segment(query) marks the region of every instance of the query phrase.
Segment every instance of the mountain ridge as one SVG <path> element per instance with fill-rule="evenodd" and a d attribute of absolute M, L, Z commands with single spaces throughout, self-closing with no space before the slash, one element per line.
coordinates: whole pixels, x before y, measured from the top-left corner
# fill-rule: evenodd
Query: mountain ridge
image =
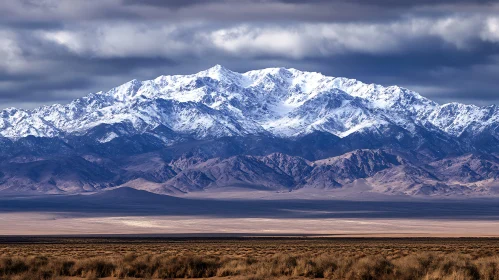
<path fill-rule="evenodd" d="M 209 137 L 236 136 L 261 133 L 269 133 L 275 136 L 288 137 L 306 134 L 316 130 L 324 131 L 343 137 L 355 132 L 391 124 L 399 126 L 412 133 L 415 126 L 422 126 L 429 130 L 437 130 L 456 138 L 469 128 L 474 133 L 478 133 L 492 124 L 496 124 L 499 117 L 497 106 L 479 106 L 454 103 L 440 105 L 410 90 L 395 86 L 384 87 L 379 85 L 363 83 L 353 79 L 330 77 L 314 72 L 305 72 L 294 69 L 273 68 L 237 73 L 218 65 L 193 75 L 161 76 L 153 80 L 141 81 L 133 80 L 106 92 L 93 93 L 64 105 L 57 104 L 28 110 L 10 108 L 0 111 L 0 135 L 14 139 L 31 135 L 41 137 L 62 137 L 73 134 L 80 135 L 102 124 L 128 123 L 131 127 L 129 134 L 140 134 L 162 125 L 176 132 L 190 134 L 200 139 Z M 110 134 L 99 140 L 108 141 L 120 135 Z"/>
<path fill-rule="evenodd" d="M 43 106 L 32 110 L 8 109 L 0 111 L 0 192 L 77 193 L 93 192 L 120 187 L 130 187 L 162 194 L 180 194 L 209 190 L 223 191 L 233 187 L 254 190 L 278 192 L 312 188 L 332 191 L 360 184 L 377 193 L 430 196 L 451 195 L 497 195 L 499 191 L 499 111 L 497 106 L 479 106 L 454 103 L 440 105 L 410 90 L 401 87 L 366 84 L 353 79 L 330 77 L 318 73 L 282 68 L 270 68 L 237 73 L 219 65 L 192 75 L 161 76 L 153 80 L 143 81 L 133 80 L 106 92 L 92 93 L 64 105 Z"/>

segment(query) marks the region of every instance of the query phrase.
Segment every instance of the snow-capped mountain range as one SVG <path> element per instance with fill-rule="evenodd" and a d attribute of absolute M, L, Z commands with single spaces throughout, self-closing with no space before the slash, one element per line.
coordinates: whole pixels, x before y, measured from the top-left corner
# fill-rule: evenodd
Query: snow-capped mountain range
<path fill-rule="evenodd" d="M 77 193 L 120 187 L 131 187 L 163 194 L 179 194 L 210 189 L 222 191 L 228 187 L 276 191 L 291 191 L 310 188 L 331 190 L 362 186 L 363 191 L 392 194 L 421 195 L 499 195 L 499 111 L 496 105 L 482 107 L 453 103 L 440 105 L 411 90 L 399 87 L 368 84 L 352 79 L 325 76 L 319 73 L 280 68 L 271 68 L 238 73 L 218 65 L 192 75 L 161 76 L 153 80 L 141 81 L 134 80 L 105 92 L 93 93 L 64 105 L 43 106 L 32 110 L 9 108 L 0 112 L 0 192 Z"/>
<path fill-rule="evenodd" d="M 178 133 L 193 135 L 197 139 L 267 133 L 280 137 L 291 137 L 308 134 L 314 131 L 323 131 L 341 137 L 365 130 L 375 130 L 388 125 L 397 125 L 412 134 L 416 133 L 415 127 L 421 127 L 431 131 L 439 131 L 457 138 L 466 131 L 475 134 L 497 126 L 499 118 L 498 106 L 481 107 L 456 103 L 440 105 L 410 90 L 396 86 L 385 87 L 380 85 L 368 84 L 352 79 L 325 76 L 319 73 L 299 71 L 295 69 L 273 68 L 237 73 L 218 65 L 193 75 L 161 76 L 153 80 L 141 81 L 133 80 L 106 92 L 93 93 L 64 105 L 43 106 L 32 110 L 9 108 L 1 111 L 0 126 L 0 135 L 15 139 L 31 135 L 39 137 L 64 137 L 68 135 L 84 135 L 88 130 L 103 124 L 127 124 L 130 129 L 127 133 L 140 134 L 162 125 Z M 111 131 L 99 141 L 108 141 L 120 135 Z"/>

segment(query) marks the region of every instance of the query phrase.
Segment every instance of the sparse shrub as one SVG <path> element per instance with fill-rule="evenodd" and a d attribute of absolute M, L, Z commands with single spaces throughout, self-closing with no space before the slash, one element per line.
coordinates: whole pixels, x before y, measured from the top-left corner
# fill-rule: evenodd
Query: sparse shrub
<path fill-rule="evenodd" d="M 347 279 L 358 280 L 366 280 L 389 279 L 393 275 L 394 265 L 389 261 L 385 258 L 380 256 L 375 256 L 373 257 L 366 257 L 361 259 L 353 265 L 352 270 L 347 275 Z"/>
<path fill-rule="evenodd" d="M 90 278 L 94 276 L 98 278 L 107 277 L 111 276 L 116 266 L 110 261 L 103 258 L 90 258 L 92 259 L 77 261 L 73 267 L 72 275 Z"/>
<path fill-rule="evenodd" d="M 19 258 L 12 258 L 8 257 L 6 258 L 2 258 L 0 262 L 0 275 L 4 275 L 6 276 L 20 274 L 25 272 L 28 271 L 29 267 L 24 260 L 23 260 Z"/>

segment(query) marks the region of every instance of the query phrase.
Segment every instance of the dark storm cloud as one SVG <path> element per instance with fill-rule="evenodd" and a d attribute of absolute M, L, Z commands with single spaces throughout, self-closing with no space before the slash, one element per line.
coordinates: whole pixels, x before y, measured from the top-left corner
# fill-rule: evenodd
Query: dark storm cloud
<path fill-rule="evenodd" d="M 405 7 L 410 6 L 428 5 L 447 4 L 481 4 L 494 3 L 496 0 L 412 0 L 408 1 L 400 0 L 350 0 L 349 2 L 366 5 L 381 6 L 389 9 L 394 7 L 401 6 Z M 345 2 L 340 0 L 310 0 L 306 1 L 298 0 L 273 0 L 276 2 L 291 3 L 295 4 L 316 3 L 326 3 L 330 4 L 332 3 Z"/>
<path fill-rule="evenodd" d="M 22 0 L 18 1 L 0 1 L 0 22 L 22 25 L 50 24 L 54 22 L 69 22 L 83 20 L 105 20 L 124 19 L 129 21 L 140 20 L 154 20 L 181 21 L 202 19 L 216 21 L 280 21 L 284 20 L 291 21 L 299 20 L 316 22 L 321 21 L 333 22 L 353 20 L 360 21 L 377 21 L 403 17 L 407 14 L 418 13 L 425 13 L 442 10 L 446 12 L 459 11 L 462 6 L 468 10 L 476 9 L 491 12 L 489 4 L 497 2 L 493 0 L 445 0 L 441 1 L 419 0 L 413 1 L 369 0 L 356 0 L 352 1 L 338 0 L 327 1 L 323 0 L 302 1 L 286 0 L 167 0 L 76 0 L 69 1 L 52 0 Z"/>
<path fill-rule="evenodd" d="M 0 107 L 14 106 L 29 107 L 56 102 L 65 102 L 91 92 L 106 90 L 132 79 L 151 79 L 163 74 L 186 74 L 199 71 L 218 63 L 238 72 L 259 68 L 281 66 L 321 72 L 329 75 L 350 77 L 369 82 L 387 85 L 396 84 L 420 91 L 424 95 L 441 102 L 458 101 L 480 104 L 499 103 L 499 21 L 497 1 L 463 0 L 445 0 L 441 1 L 421 0 L 410 1 L 380 0 L 327 1 L 263 0 L 85 0 L 64 1 L 58 0 L 0 1 Z"/>
<path fill-rule="evenodd" d="M 225 2 L 222 0 L 172 0 L 168 1 L 160 0 L 123 0 L 123 4 L 128 5 L 147 5 L 163 7 L 172 8 L 181 8 L 190 6 L 195 5 L 214 3 L 216 3 Z"/>
<path fill-rule="evenodd" d="M 0 2 L 0 21 L 10 25 L 25 26 L 49 25 L 55 22 L 73 22 L 83 20 L 113 20 L 120 19 L 130 21 L 142 20 L 147 21 L 155 20 L 176 21 L 202 20 L 221 21 L 294 21 L 299 20 L 316 21 L 376 20 L 380 17 L 399 17 L 399 12 L 374 6 L 367 6 L 338 1 L 332 5 L 327 3 L 306 4 L 286 3 L 270 1 L 237 0 L 233 1 L 213 0 L 162 1 L 152 0 L 141 1 L 135 0 L 83 0 L 63 1 L 49 0 L 35 6 L 25 1 L 6 1 Z"/>

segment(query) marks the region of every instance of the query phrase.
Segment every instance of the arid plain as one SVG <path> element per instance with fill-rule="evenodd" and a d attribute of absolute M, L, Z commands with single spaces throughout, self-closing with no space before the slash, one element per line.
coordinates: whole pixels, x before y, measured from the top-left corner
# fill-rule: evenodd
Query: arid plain
<path fill-rule="evenodd" d="M 490 237 L 499 235 L 499 204 L 496 199 L 427 199 L 380 197 L 358 196 L 355 200 L 348 197 L 309 196 L 305 199 L 297 199 L 294 194 L 263 194 L 265 198 L 247 196 L 214 198 L 209 196 L 179 197 L 159 195 L 143 191 L 126 188 L 122 188 L 92 195 L 0 197 L 0 235 L 70 235 L 93 234 L 200 234 L 275 235 L 337 235 L 360 236 L 413 236 Z"/>
<path fill-rule="evenodd" d="M 165 279 L 188 278 L 239 279 L 457 279 L 499 279 L 499 205 L 495 199 L 420 199 L 363 195 L 356 198 L 331 193 L 327 196 L 312 195 L 298 199 L 294 193 L 272 194 L 259 192 L 251 196 L 236 192 L 217 197 L 213 194 L 182 196 L 165 196 L 127 188 L 122 188 L 95 194 L 62 196 L 4 196 L 0 202 L 0 279 Z"/>
<path fill-rule="evenodd" d="M 110 237 L 106 238 L 18 237 L 0 238 L 0 279 L 129 279 L 134 278 L 149 279 L 196 278 L 232 279 L 377 279 L 499 279 L 499 239 L 467 238 L 456 239 L 420 238 L 285 238 L 206 238 Z"/>

